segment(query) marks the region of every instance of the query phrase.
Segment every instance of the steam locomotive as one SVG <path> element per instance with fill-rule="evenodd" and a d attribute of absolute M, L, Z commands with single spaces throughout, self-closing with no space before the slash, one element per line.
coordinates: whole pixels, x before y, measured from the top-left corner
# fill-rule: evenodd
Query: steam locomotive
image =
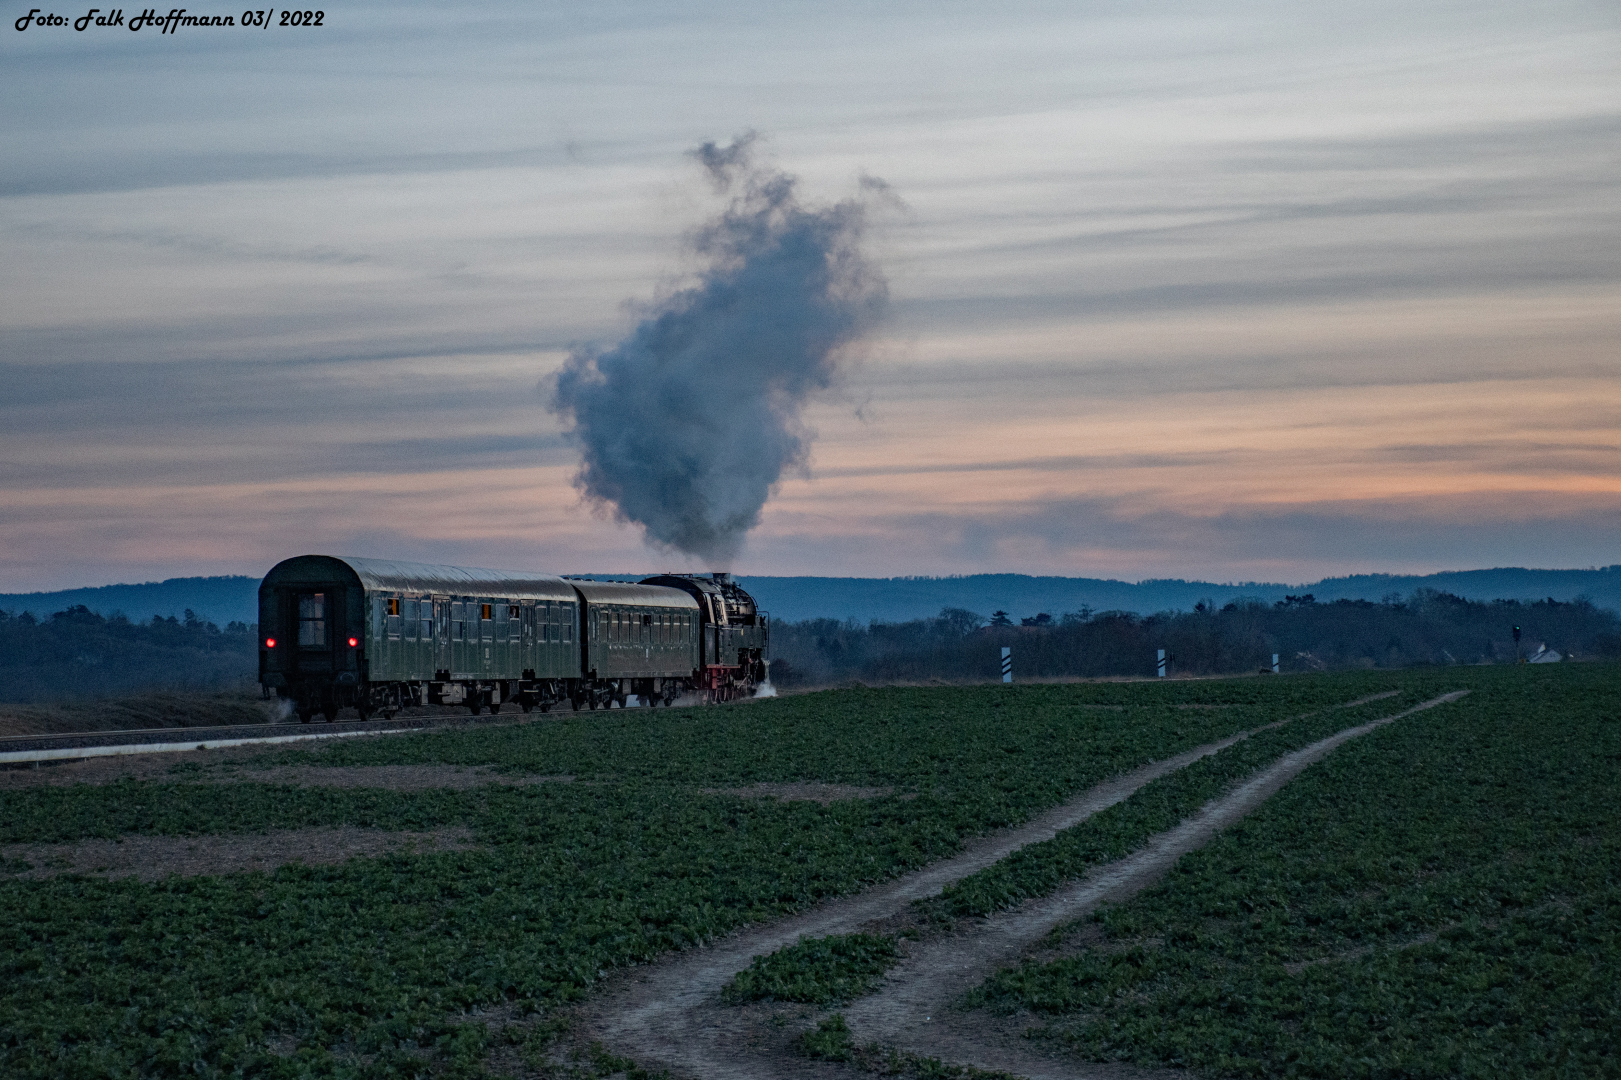
<path fill-rule="evenodd" d="M 355 707 L 362 719 L 420 705 L 466 706 L 474 715 L 514 703 L 525 712 L 569 702 L 574 709 L 626 707 L 630 695 L 652 707 L 694 693 L 713 703 L 750 695 L 767 677 L 770 619 L 728 575 L 663 574 L 634 584 L 381 560 L 308 555 L 284 560 L 269 571 L 259 588 L 260 681 L 266 692 L 290 700 L 304 723 L 319 713 L 330 722 L 342 708 Z"/>

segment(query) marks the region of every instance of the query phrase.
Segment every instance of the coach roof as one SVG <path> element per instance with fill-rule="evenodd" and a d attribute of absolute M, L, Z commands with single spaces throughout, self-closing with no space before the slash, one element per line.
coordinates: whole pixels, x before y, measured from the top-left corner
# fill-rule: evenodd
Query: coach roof
<path fill-rule="evenodd" d="M 363 558 L 307 555 L 284 560 L 266 575 L 265 584 L 330 581 L 341 577 L 370 591 L 481 596 L 503 599 L 523 599 L 573 601 L 577 599 L 572 586 L 560 577 L 531 573 Z"/>
<path fill-rule="evenodd" d="M 698 603 L 690 594 L 678 589 L 629 583 L 571 580 L 567 584 L 574 586 L 589 604 L 610 604 L 672 608 L 698 610 Z"/>

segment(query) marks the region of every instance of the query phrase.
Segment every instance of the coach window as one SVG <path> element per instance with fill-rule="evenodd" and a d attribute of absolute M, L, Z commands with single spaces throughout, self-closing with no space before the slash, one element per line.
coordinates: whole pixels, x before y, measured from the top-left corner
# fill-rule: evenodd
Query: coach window
<path fill-rule="evenodd" d="M 298 639 L 300 646 L 317 647 L 326 645 L 325 594 L 320 592 L 301 594 L 298 599 L 299 619 L 299 634 Z"/>
<path fill-rule="evenodd" d="M 416 640 L 418 603 L 415 599 L 401 601 L 401 615 L 402 637 L 406 640 Z"/>
<path fill-rule="evenodd" d="M 516 605 L 508 605 L 508 641 L 513 642 L 520 642 L 522 638 L 523 619 L 521 606 Z"/>
<path fill-rule="evenodd" d="M 559 604 L 559 611 L 563 633 L 562 640 L 566 642 L 573 642 L 572 630 L 574 615 L 572 604 Z"/>
<path fill-rule="evenodd" d="M 424 641 L 431 641 L 434 636 L 433 628 L 434 610 L 434 601 L 424 598 L 421 602 L 420 617 L 420 638 Z"/>
<path fill-rule="evenodd" d="M 386 599 L 386 636 L 391 640 L 399 640 L 401 636 L 401 600 L 397 598 Z"/>
<path fill-rule="evenodd" d="M 456 602 L 451 605 L 451 636 L 454 641 L 465 641 L 466 605 L 460 602 Z"/>

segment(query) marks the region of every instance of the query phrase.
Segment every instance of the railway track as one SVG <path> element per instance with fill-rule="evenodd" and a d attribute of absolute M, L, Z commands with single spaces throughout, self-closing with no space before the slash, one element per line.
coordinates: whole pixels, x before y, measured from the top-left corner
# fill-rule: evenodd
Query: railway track
<path fill-rule="evenodd" d="M 192 727 L 182 727 L 0 736 L 0 765 L 26 765 L 49 761 L 63 762 L 93 757 L 146 753 L 187 751 L 192 749 L 416 732 L 438 728 L 525 722 L 523 716 L 476 718 L 464 712 L 397 717 L 391 720 L 376 719 L 307 724 L 280 722 Z M 539 719 L 541 714 L 533 714 L 527 719 Z"/>

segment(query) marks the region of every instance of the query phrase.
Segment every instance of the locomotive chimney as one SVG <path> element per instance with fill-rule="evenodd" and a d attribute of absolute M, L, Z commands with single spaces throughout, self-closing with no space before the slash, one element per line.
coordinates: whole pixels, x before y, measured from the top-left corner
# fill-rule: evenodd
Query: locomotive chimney
<path fill-rule="evenodd" d="M 712 572 L 711 576 L 712 580 L 718 584 L 723 584 L 729 581 L 730 576 L 728 572 Z"/>

